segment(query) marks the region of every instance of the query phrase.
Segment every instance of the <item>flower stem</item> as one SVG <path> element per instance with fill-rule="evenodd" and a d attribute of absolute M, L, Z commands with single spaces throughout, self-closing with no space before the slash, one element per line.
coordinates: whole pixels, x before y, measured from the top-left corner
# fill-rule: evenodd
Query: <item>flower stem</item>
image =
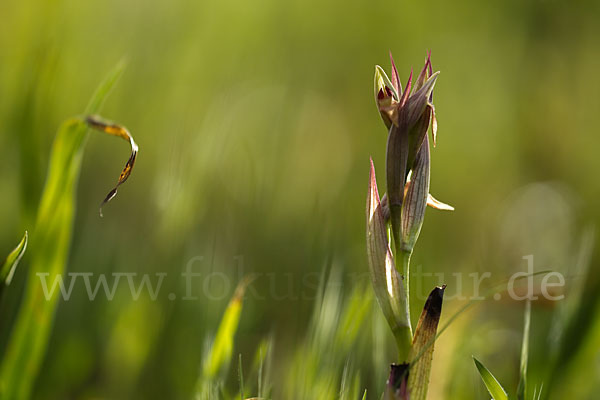
<path fill-rule="evenodd" d="M 402 269 L 401 274 L 404 279 L 405 291 L 405 296 L 406 312 L 408 317 L 409 325 L 410 327 L 410 262 L 412 251 L 406 250 L 400 250 L 400 254 L 402 261 Z M 411 331 L 412 334 L 412 328 Z"/>
<path fill-rule="evenodd" d="M 401 276 L 403 281 L 404 295 L 402 302 L 405 308 L 406 323 L 406 327 L 401 334 L 395 334 L 397 344 L 399 351 L 399 362 L 408 362 L 409 353 L 412 346 L 413 333 L 411 323 L 410 302 L 410 298 L 409 294 L 410 290 L 409 278 L 410 268 L 409 268 L 412 251 L 404 248 L 400 239 L 394 236 L 394 246 L 396 250 L 394 259 L 396 264 L 396 269 Z"/>
<path fill-rule="evenodd" d="M 412 345 L 412 329 L 410 325 L 409 326 L 403 327 L 396 332 L 393 332 L 395 337 L 398 350 L 398 362 L 400 363 L 409 362 L 409 356 Z"/>

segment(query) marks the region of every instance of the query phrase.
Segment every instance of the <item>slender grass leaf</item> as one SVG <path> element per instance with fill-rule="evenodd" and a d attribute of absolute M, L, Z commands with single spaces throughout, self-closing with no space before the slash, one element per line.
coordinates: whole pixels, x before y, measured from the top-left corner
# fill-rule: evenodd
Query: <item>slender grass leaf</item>
<path fill-rule="evenodd" d="M 75 202 L 76 190 L 88 128 L 83 120 L 75 118 L 66 121 L 60 128 L 54 141 L 51 153 L 48 173 L 39 208 L 32 240 L 30 270 L 22 304 L 16 319 L 15 326 L 7 344 L 5 355 L 0 370 L 0 397 L 10 399 L 25 399 L 29 398 L 46 350 L 48 340 L 58 299 L 58 291 L 46 295 L 40 282 L 40 276 L 44 277 L 52 284 L 64 272 L 72 234 L 72 229 L 75 213 Z M 119 64 L 99 86 L 86 109 L 87 113 L 97 113 L 106 97 L 122 72 L 123 65 Z"/>
<path fill-rule="evenodd" d="M 566 318 L 561 324 L 561 334 L 558 341 L 556 350 L 557 354 L 546 382 L 547 386 L 544 398 L 548 398 L 552 394 L 565 390 L 565 382 L 569 382 L 569 370 L 572 368 L 576 370 L 582 368 L 581 363 L 578 358 L 590 336 L 594 337 L 594 329 L 600 315 L 600 275 L 595 267 L 600 261 L 600 247 L 596 244 L 594 229 L 589 229 L 584 236 L 576 268 L 576 273 L 581 276 L 581 288 L 571 288 L 566 299 L 568 308 Z"/>
<path fill-rule="evenodd" d="M 418 323 L 413 340 L 410 356 L 411 361 L 408 379 L 408 390 L 411 400 L 426 400 L 428 387 L 434 348 L 433 342 L 436 336 L 438 324 L 441 316 L 443 298 L 445 286 L 434 288 L 430 294 L 426 302 Z"/>
<path fill-rule="evenodd" d="M 335 345 L 341 348 L 341 351 L 345 353 L 354 345 L 365 324 L 365 320 L 372 306 L 372 301 L 371 288 L 356 287 L 346 302 L 343 312 L 338 323 L 338 331 L 336 332 Z"/>
<path fill-rule="evenodd" d="M 540 387 L 539 392 L 538 391 L 537 387 L 535 388 L 533 398 L 535 400 L 541 400 L 542 396 L 543 386 L 543 382 Z"/>
<path fill-rule="evenodd" d="M 262 340 L 255 354 L 253 365 L 253 373 L 257 372 L 257 393 L 259 398 L 268 397 L 270 384 L 269 382 L 271 370 L 270 372 L 271 359 L 273 344 L 273 336 L 269 336 Z"/>
<path fill-rule="evenodd" d="M 521 352 L 520 369 L 520 378 L 517 390 L 517 400 L 525 400 L 527 392 L 527 369 L 528 363 L 529 341 L 530 322 L 531 316 L 531 301 L 527 300 L 525 305 L 524 324 L 524 328 Z"/>
<path fill-rule="evenodd" d="M 247 277 L 239 283 L 231 300 L 226 308 L 213 343 L 209 353 L 205 360 L 203 368 L 203 377 L 205 381 L 209 381 L 215 378 L 226 366 L 231 360 L 233 348 L 233 340 L 238 327 L 242 309 L 243 298 L 247 285 L 254 279 L 251 277 Z"/>
<path fill-rule="evenodd" d="M 28 235 L 27 230 L 20 242 L 17 246 L 7 257 L 5 261 L 0 269 L 0 294 L 4 287 L 10 285 L 15 272 L 16 268 L 24 253 L 26 249 L 28 240 Z"/>
<path fill-rule="evenodd" d="M 475 358 L 473 356 L 473 359 L 483 381 L 488 391 L 494 400 L 508 400 L 508 395 L 504 389 L 497 380 L 485 366 Z"/>
<path fill-rule="evenodd" d="M 240 352 L 238 362 L 238 374 L 240 390 L 240 400 L 244 400 L 244 379 L 243 372 L 242 359 L 242 355 Z"/>

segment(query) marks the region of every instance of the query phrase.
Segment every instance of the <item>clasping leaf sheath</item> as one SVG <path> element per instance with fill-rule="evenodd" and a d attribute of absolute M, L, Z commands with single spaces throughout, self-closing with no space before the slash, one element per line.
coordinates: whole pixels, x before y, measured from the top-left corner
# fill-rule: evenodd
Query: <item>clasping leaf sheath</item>
<path fill-rule="evenodd" d="M 405 302 L 406 296 L 405 289 L 401 278 L 395 267 L 394 259 L 388 241 L 387 229 L 382 207 L 378 193 L 374 167 L 371 160 L 371 165 L 367 203 L 367 250 L 370 276 L 377 300 L 390 327 L 396 339 L 401 355 L 407 357 L 412 335 L 408 310 L 408 306 Z"/>

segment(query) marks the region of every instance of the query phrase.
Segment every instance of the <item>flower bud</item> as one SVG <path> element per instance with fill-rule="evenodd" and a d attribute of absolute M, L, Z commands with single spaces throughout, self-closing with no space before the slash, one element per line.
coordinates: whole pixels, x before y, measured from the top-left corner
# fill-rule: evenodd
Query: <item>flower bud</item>
<path fill-rule="evenodd" d="M 389 131 L 387 146 L 386 175 L 387 181 L 387 197 L 393 236 L 398 250 L 412 251 L 423 222 L 424 212 L 429 199 L 429 171 L 430 167 L 428 129 L 431 126 L 433 140 L 435 145 L 437 130 L 437 121 L 435 117 L 435 109 L 432 103 L 434 88 L 439 72 L 433 72 L 429 55 L 413 86 L 412 71 L 404 89 L 401 87 L 394 61 L 390 54 L 392 69 L 392 81 L 380 67 L 376 65 L 375 80 L 375 93 L 378 109 L 385 124 Z M 412 183 L 408 184 L 408 175 L 412 172 L 414 178 Z"/>
<path fill-rule="evenodd" d="M 392 119 L 396 118 L 395 112 L 396 113 L 399 96 L 396 89 L 380 66 L 376 65 L 375 70 L 374 86 L 375 92 L 375 100 L 383 121 L 388 129 L 392 126 Z"/>

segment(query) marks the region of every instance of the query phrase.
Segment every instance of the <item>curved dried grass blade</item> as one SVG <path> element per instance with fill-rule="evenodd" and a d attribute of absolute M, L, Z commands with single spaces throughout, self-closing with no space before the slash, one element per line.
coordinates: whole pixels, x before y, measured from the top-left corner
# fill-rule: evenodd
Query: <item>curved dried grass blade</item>
<path fill-rule="evenodd" d="M 86 118 L 86 123 L 92 128 L 114 136 L 120 137 L 130 143 L 131 149 L 131 154 L 125 166 L 120 175 L 117 183 L 114 188 L 110 191 L 104 199 L 100 207 L 99 212 L 101 217 L 103 216 L 102 211 L 103 206 L 116 196 L 118 187 L 128 179 L 134 166 L 138 151 L 138 147 L 129 131 L 124 127 L 110 121 L 105 120 L 98 116 L 92 115 Z"/>

